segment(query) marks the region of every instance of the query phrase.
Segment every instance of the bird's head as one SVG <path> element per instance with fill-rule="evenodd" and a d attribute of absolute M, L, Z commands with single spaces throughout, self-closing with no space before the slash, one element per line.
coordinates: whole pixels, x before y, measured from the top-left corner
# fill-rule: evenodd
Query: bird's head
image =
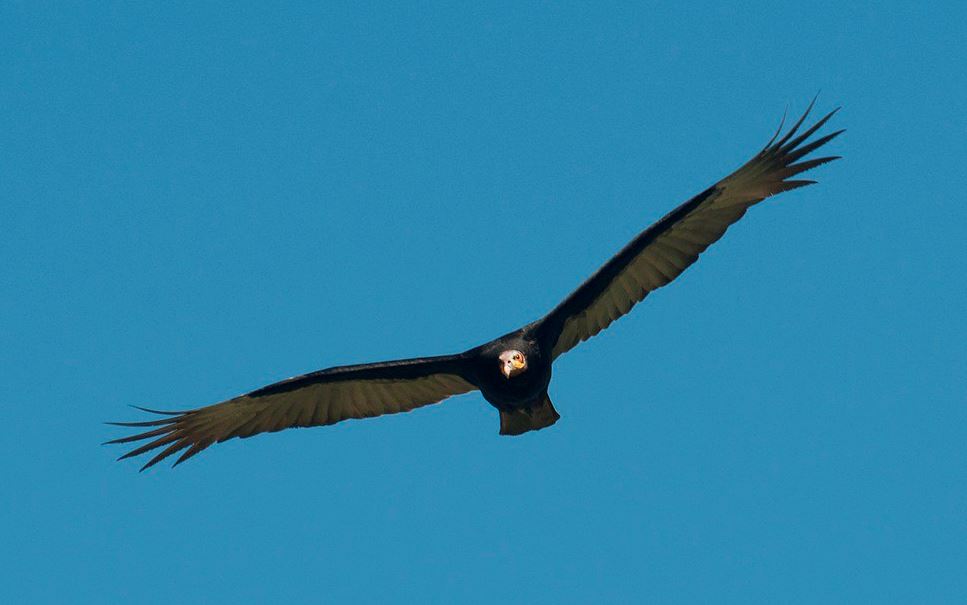
<path fill-rule="evenodd" d="M 519 350 L 508 350 L 501 353 L 499 357 L 500 365 L 500 369 L 505 378 L 509 379 L 521 373 L 527 369 L 527 360 L 525 355 Z"/>

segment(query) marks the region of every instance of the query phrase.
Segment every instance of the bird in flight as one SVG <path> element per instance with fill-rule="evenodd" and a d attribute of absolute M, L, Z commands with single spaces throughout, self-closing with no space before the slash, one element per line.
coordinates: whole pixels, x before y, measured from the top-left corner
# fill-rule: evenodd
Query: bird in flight
<path fill-rule="evenodd" d="M 800 119 L 782 136 L 783 123 L 763 149 L 740 168 L 671 211 L 632 240 L 544 317 L 491 341 L 458 354 L 334 367 L 291 378 L 213 405 L 177 412 L 138 408 L 162 417 L 150 421 L 108 423 L 145 430 L 106 443 L 119 444 L 148 441 L 118 458 L 125 459 L 161 449 L 143 465 L 142 471 L 181 451 L 175 466 L 215 443 L 289 428 L 328 425 L 341 421 L 409 411 L 476 389 L 499 413 L 501 435 L 517 435 L 551 426 L 560 418 L 548 395 L 553 363 L 560 356 L 604 329 L 652 292 L 674 280 L 752 206 L 773 195 L 816 182 L 792 177 L 838 158 L 834 156 L 803 159 L 844 131 L 840 130 L 809 140 L 838 110 L 834 110 L 797 135 L 815 103 L 815 98 Z"/>

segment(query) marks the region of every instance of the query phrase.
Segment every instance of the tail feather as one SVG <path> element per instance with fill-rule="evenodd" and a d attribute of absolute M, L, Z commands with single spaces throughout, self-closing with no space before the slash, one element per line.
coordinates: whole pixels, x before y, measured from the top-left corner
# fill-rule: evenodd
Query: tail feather
<path fill-rule="evenodd" d="M 534 430 L 538 430 L 552 425 L 561 417 L 553 406 L 546 392 L 535 406 L 530 407 L 518 408 L 507 411 L 500 411 L 500 435 L 519 435 Z"/>

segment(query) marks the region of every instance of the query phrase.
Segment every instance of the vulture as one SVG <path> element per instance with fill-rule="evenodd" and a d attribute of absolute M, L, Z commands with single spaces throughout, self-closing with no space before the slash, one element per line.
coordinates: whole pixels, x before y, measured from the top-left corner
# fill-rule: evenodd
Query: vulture
<path fill-rule="evenodd" d="M 409 411 L 476 390 L 498 411 L 500 435 L 517 435 L 551 426 L 560 418 L 548 395 L 553 363 L 562 355 L 609 326 L 655 290 L 674 280 L 754 205 L 775 194 L 816 183 L 793 177 L 840 157 L 805 158 L 844 131 L 840 130 L 810 139 L 837 112 L 838 107 L 805 129 L 800 131 L 815 102 L 814 98 L 800 119 L 783 135 L 784 120 L 764 148 L 737 170 L 685 202 L 641 232 L 545 316 L 503 336 L 457 354 L 332 367 L 277 382 L 223 402 L 184 411 L 165 411 L 137 408 L 160 416 L 148 421 L 108 423 L 116 426 L 135 427 L 141 432 L 113 440 L 108 444 L 144 443 L 121 456 L 119 460 L 154 452 L 141 471 L 181 451 L 173 467 L 218 442 L 291 428 L 330 425 L 341 421 Z"/>

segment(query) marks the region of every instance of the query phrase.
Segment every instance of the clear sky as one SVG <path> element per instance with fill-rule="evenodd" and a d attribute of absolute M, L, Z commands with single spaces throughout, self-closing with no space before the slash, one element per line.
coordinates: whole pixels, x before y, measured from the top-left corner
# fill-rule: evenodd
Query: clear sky
<path fill-rule="evenodd" d="M 379 4 L 57 3 L 5 2 L 0 12 L 0 381 L 5 436 L 0 441 L 0 603 L 346 603 L 841 602 L 950 603 L 967 601 L 967 261 L 965 257 L 967 126 L 963 3 L 739 3 L 657 9 L 640 4 L 422 4 L 392 8 Z M 209 404 L 285 377 L 333 365 L 457 352 L 541 316 L 649 222 L 737 167 L 766 142 L 786 109 L 798 113 L 819 90 L 818 113 L 843 105 L 830 127 L 849 129 L 829 150 L 846 158 L 810 174 L 822 183 L 757 206 L 692 268 L 601 335 L 559 360 L 550 393 L 563 419 L 551 429 L 517 438 L 499 437 L 497 413 L 476 394 L 408 414 L 225 442 L 176 469 L 113 461 L 124 449 L 99 443 L 126 433 L 101 422 L 144 419 L 130 404 L 176 409 Z"/>

